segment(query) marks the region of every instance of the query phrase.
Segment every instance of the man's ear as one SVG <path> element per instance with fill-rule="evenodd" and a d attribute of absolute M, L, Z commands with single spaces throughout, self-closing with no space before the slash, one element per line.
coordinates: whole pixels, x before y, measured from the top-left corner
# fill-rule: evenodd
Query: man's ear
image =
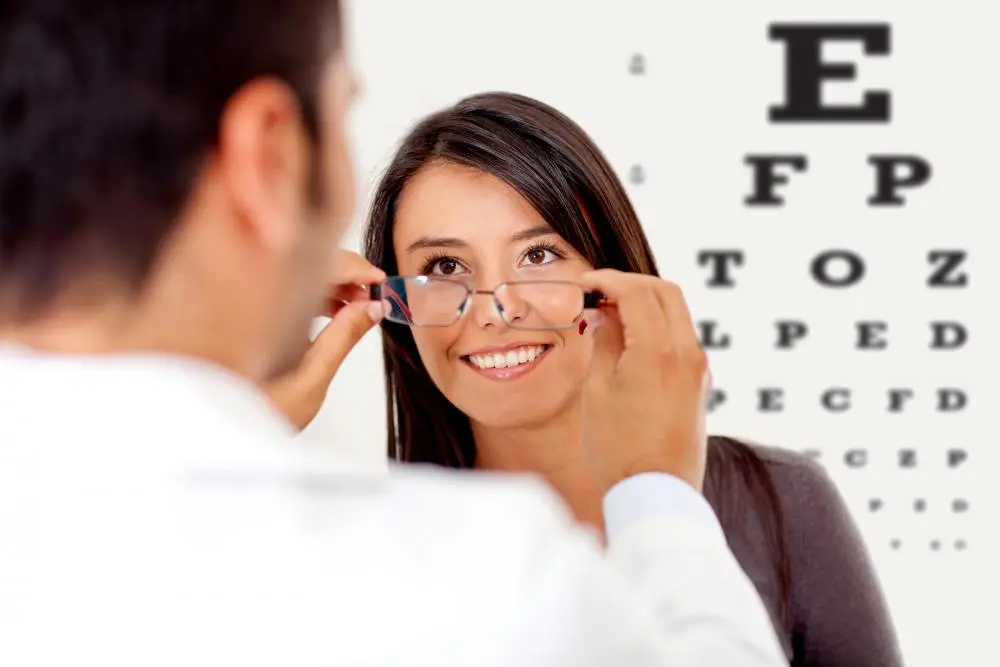
<path fill-rule="evenodd" d="M 288 85 L 276 79 L 264 78 L 247 83 L 230 99 L 220 119 L 217 165 L 228 196 L 247 232 L 269 247 L 284 248 L 293 245 L 305 220 L 310 170 L 310 145 L 297 98 Z"/>

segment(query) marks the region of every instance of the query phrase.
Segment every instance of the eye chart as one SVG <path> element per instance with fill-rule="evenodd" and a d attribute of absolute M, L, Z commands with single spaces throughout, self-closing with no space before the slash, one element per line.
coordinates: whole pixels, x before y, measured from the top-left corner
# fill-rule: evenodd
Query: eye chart
<path fill-rule="evenodd" d="M 1000 166 L 1000 87 L 995 83 L 1000 56 L 1000 12 L 987 0 L 921 3 L 902 0 L 813 2 L 735 0 L 683 3 L 658 0 L 509 0 L 500 4 L 463 0 L 368 0 L 353 2 L 351 52 L 365 92 L 354 116 L 355 148 L 365 195 L 402 135 L 418 118 L 472 93 L 501 89 L 537 97 L 570 115 L 592 135 L 624 181 L 650 238 L 662 273 L 684 288 L 712 363 L 715 386 L 710 431 L 798 451 L 818 459 L 837 483 L 867 541 L 897 624 L 908 665 L 930 667 L 954 659 L 974 661 L 988 649 L 987 609 L 979 602 L 996 589 L 988 569 L 997 553 L 997 435 L 990 418 L 1000 392 L 997 249 L 1000 245 Z M 313 431 L 371 462 L 383 457 L 384 419 L 378 336 L 370 335 L 350 359 Z M 358 410 L 346 422 L 335 406 L 357 400 Z"/>

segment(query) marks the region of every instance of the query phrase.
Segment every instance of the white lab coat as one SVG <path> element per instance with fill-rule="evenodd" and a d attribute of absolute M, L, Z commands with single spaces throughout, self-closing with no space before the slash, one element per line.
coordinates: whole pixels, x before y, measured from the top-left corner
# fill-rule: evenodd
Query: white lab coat
<path fill-rule="evenodd" d="M 727 547 L 720 529 L 704 499 L 674 478 L 645 479 L 646 488 L 624 484 L 607 498 L 610 547 L 605 557 L 590 534 L 574 526 L 560 502 L 536 480 L 405 468 L 388 475 L 353 469 L 292 440 L 293 432 L 253 386 L 224 371 L 198 362 L 162 356 L 67 358 L 8 349 L 0 352 L 0 664 L 18 667 L 67 665 L 148 666 L 525 667 L 753 667 L 785 664 L 763 605 Z"/>

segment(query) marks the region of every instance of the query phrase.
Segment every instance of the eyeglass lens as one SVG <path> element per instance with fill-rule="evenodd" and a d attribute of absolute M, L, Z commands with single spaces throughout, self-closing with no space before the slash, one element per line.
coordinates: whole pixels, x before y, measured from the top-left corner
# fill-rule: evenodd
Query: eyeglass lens
<path fill-rule="evenodd" d="M 584 291 L 581 286 L 567 282 L 513 282 L 500 285 L 494 292 L 499 310 L 506 323 L 513 328 L 539 330 L 561 329 L 572 326 L 583 313 Z"/>
<path fill-rule="evenodd" d="M 595 299 L 578 284 L 558 281 L 523 281 L 500 284 L 492 293 L 470 290 L 465 284 L 451 280 L 424 276 L 392 277 L 379 286 L 373 286 L 372 297 L 382 300 L 386 320 L 413 326 L 448 326 L 455 323 L 463 314 L 472 295 L 492 296 L 497 310 L 506 323 L 514 329 L 551 330 L 571 327 L 578 321 L 585 307 L 596 307 Z"/>

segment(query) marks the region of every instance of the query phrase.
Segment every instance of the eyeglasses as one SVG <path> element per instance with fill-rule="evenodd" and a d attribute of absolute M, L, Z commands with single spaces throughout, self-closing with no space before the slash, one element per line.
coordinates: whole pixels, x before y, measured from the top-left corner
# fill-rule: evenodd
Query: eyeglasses
<path fill-rule="evenodd" d="M 603 295 L 595 291 L 587 291 L 578 283 L 559 281 L 518 281 L 501 283 L 492 290 L 476 290 L 457 280 L 430 276 L 394 276 L 381 283 L 369 286 L 370 299 L 382 301 L 385 320 L 410 326 L 431 327 L 447 327 L 457 322 L 467 311 L 474 295 L 489 295 L 499 316 L 512 328 L 526 330 L 553 330 L 571 328 L 579 322 L 585 310 L 596 308 L 603 302 Z"/>

